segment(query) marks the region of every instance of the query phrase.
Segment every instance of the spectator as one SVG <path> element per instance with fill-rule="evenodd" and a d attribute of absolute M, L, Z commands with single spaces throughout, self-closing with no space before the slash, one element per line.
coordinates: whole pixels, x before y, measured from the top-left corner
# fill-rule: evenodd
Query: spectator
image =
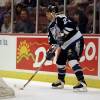
<path fill-rule="evenodd" d="M 4 8 L 3 6 L 1 10 L 0 8 L 0 30 L 1 32 L 1 27 L 3 23 L 5 13 L 6 14 L 7 13 L 11 13 L 11 0 L 6 0 L 5 3 Z"/>
<path fill-rule="evenodd" d="M 23 3 L 18 3 L 15 7 L 15 14 L 14 12 L 15 15 L 14 16 L 15 20 L 18 20 L 20 16 L 21 10 L 24 8 L 26 8 L 25 5 L 21 4 Z"/>
<path fill-rule="evenodd" d="M 76 16 L 77 22 L 79 29 L 81 32 L 81 33 L 85 34 L 83 33 L 86 33 L 87 28 L 88 20 L 87 16 L 84 14 L 85 13 L 79 10 L 77 10 L 76 14 L 73 16 Z"/>
<path fill-rule="evenodd" d="M 4 7 L 5 3 L 6 0 L 0 0 L 0 7 Z"/>
<path fill-rule="evenodd" d="M 100 35 L 100 0 L 96 0 L 96 33 L 99 33 Z"/>
<path fill-rule="evenodd" d="M 93 8 L 89 9 L 87 16 L 88 14 L 88 20 L 87 29 L 87 33 L 93 33 L 93 9 L 91 9 Z"/>
<path fill-rule="evenodd" d="M 43 7 L 47 7 L 49 5 L 50 1 L 51 0 L 40 0 L 39 5 Z"/>
<path fill-rule="evenodd" d="M 2 25 L 1 29 L 1 33 L 11 33 L 11 16 L 8 12 L 8 14 L 5 14 L 4 19 L 3 25 Z"/>
<path fill-rule="evenodd" d="M 59 4 L 60 5 L 64 5 L 64 0 L 58 0 Z M 67 2 L 68 2 L 68 1 L 67 0 Z"/>
<path fill-rule="evenodd" d="M 36 7 L 36 1 L 38 0 L 23 0 L 23 4 L 27 7 L 29 14 L 31 15 L 33 11 L 33 8 Z"/>
<path fill-rule="evenodd" d="M 8 13 L 9 11 L 11 14 L 11 0 L 6 0 L 5 3 L 5 7 L 4 7 L 6 12 Z"/>
<path fill-rule="evenodd" d="M 0 9 L 0 30 L 1 32 L 1 27 L 3 23 L 4 13 L 4 11 L 1 7 Z"/>
<path fill-rule="evenodd" d="M 87 11 L 84 9 L 86 9 L 88 5 L 88 1 L 86 0 L 81 1 L 83 0 L 76 0 L 78 1 L 72 0 L 68 6 L 67 5 L 68 12 L 68 16 L 72 18 L 75 17 L 74 19 L 75 19 L 77 24 L 78 24 L 79 29 L 81 32 L 82 33 L 87 33 L 87 30 L 88 18 L 85 11 Z"/>
<path fill-rule="evenodd" d="M 35 31 L 34 26 L 32 22 L 29 18 L 29 15 L 27 9 L 22 9 L 20 16 L 20 20 L 16 21 L 15 30 L 16 33 L 34 33 Z"/>
<path fill-rule="evenodd" d="M 24 4 L 28 7 L 36 7 L 36 0 L 23 0 L 23 4 Z"/>
<path fill-rule="evenodd" d="M 16 5 L 23 2 L 23 0 L 14 0 L 14 4 Z"/>

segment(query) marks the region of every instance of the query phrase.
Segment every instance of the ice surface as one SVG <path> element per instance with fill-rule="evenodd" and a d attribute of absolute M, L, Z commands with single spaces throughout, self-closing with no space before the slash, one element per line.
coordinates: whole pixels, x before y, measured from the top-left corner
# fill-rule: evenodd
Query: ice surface
<path fill-rule="evenodd" d="M 14 87 L 15 84 L 17 87 L 21 87 L 25 84 L 27 80 L 14 79 L 4 78 L 5 82 L 15 90 L 16 97 L 14 98 L 10 98 L 5 100 L 99 100 L 100 98 L 100 89 L 98 89 L 88 88 L 88 92 L 73 92 L 73 90 L 71 86 L 67 86 L 67 84 L 64 89 L 52 89 L 51 87 L 51 83 L 39 82 L 33 81 L 28 84 L 24 89 L 25 90 L 19 90 L 19 89 Z"/>

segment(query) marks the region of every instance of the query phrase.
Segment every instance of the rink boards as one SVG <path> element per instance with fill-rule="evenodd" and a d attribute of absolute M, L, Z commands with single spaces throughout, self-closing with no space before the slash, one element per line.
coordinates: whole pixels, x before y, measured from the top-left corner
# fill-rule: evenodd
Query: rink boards
<path fill-rule="evenodd" d="M 40 64 L 40 66 L 42 62 L 45 58 L 46 50 L 49 48 L 47 36 L 21 36 L 16 35 L 12 36 L 8 35 L 0 35 L 0 74 L 1 77 L 10 77 L 15 78 L 28 79 L 32 73 L 36 70 L 35 66 Z M 83 54 L 80 60 L 80 63 L 83 68 L 84 73 L 86 77 L 85 77 L 88 84 L 89 85 L 87 86 L 100 88 L 100 49 L 100 36 L 93 35 L 88 35 L 83 37 L 85 37 L 85 42 Z M 49 61 L 44 64 L 44 66 L 42 66 L 41 70 L 36 76 L 34 79 L 35 80 L 42 81 L 51 82 L 56 79 L 56 75 L 57 77 L 55 62 Z M 66 84 L 71 84 L 71 85 L 76 83 L 76 80 L 72 70 L 67 64 L 66 66 Z"/>

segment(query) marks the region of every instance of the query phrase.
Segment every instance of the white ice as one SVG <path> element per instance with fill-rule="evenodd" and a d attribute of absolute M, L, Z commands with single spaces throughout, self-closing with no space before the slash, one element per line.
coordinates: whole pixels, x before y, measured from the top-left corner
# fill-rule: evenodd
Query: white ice
<path fill-rule="evenodd" d="M 15 84 L 17 87 L 21 87 L 25 84 L 27 80 L 14 79 L 4 78 L 4 81 L 11 87 L 15 90 L 15 95 L 17 95 L 13 98 L 5 99 L 8 100 L 100 100 L 100 89 L 98 89 L 88 88 L 88 92 L 73 92 L 72 86 L 68 86 L 66 85 L 64 89 L 52 89 L 51 87 L 51 83 L 39 82 L 33 81 L 28 84 L 24 89 L 25 90 L 19 90 L 19 89 L 14 87 Z"/>

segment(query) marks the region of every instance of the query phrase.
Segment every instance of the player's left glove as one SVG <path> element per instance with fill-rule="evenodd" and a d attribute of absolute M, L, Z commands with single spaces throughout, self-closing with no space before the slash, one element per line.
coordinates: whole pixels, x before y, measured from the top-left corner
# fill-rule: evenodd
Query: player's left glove
<path fill-rule="evenodd" d="M 48 50 L 46 53 L 46 59 L 48 60 L 52 60 L 55 55 L 56 47 L 57 46 L 52 45 Z"/>

